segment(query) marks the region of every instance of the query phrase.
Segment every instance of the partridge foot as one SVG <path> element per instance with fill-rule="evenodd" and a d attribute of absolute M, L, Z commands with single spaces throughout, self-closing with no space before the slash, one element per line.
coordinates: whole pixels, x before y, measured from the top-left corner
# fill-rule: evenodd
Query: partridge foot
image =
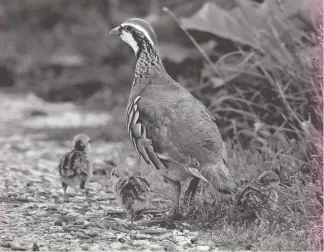
<path fill-rule="evenodd" d="M 64 203 L 68 203 L 69 201 L 69 196 L 66 194 L 64 194 L 63 201 Z"/>
<path fill-rule="evenodd" d="M 200 179 L 195 177 L 195 178 L 192 179 L 184 195 L 184 204 L 189 206 L 192 201 L 196 193 L 197 187 L 199 183 L 199 181 Z"/>

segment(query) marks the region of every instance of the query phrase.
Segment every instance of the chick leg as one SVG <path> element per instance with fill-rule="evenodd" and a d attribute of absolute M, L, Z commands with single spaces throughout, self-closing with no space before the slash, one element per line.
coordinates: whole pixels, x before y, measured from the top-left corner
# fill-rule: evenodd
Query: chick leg
<path fill-rule="evenodd" d="M 89 194 L 89 188 L 87 187 L 85 187 L 86 181 L 84 180 L 82 181 L 81 181 L 80 185 L 80 189 L 84 190 L 85 195 L 88 201 L 90 201 Z"/>
<path fill-rule="evenodd" d="M 190 182 L 190 183 L 184 195 L 184 204 L 190 203 L 194 197 L 196 193 L 197 187 L 199 183 L 200 179 L 196 177 L 194 177 Z"/>
<path fill-rule="evenodd" d="M 82 181 L 80 184 L 80 189 L 84 190 L 85 188 L 85 181 Z"/>
<path fill-rule="evenodd" d="M 68 185 L 64 182 L 62 182 L 62 186 L 64 193 L 64 202 L 68 202 L 69 200 L 69 198 L 66 192 L 67 192 Z"/>

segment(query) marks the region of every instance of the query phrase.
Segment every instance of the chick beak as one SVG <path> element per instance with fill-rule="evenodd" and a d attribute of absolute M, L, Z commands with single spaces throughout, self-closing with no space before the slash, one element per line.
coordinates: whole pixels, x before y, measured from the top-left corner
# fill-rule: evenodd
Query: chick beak
<path fill-rule="evenodd" d="M 114 28 L 108 33 L 111 34 L 120 35 L 121 34 L 120 27 L 121 26 L 118 26 Z"/>

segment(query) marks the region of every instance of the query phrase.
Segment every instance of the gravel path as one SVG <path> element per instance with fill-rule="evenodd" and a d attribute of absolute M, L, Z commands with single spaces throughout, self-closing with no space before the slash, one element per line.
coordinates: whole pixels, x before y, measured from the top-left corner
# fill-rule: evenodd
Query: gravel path
<path fill-rule="evenodd" d="M 146 227 L 137 223 L 133 229 L 129 228 L 122 210 L 117 206 L 109 187 L 103 186 L 95 180 L 89 183 L 90 194 L 86 197 L 80 190 L 68 191 L 72 196 L 69 203 L 62 203 L 62 189 L 57 174 L 57 163 L 62 154 L 68 150 L 70 143 L 44 140 L 42 133 L 27 133 L 24 129 L 38 124 L 44 126 L 44 121 L 27 116 L 33 109 L 46 108 L 45 104 L 33 97 L 29 97 L 28 105 L 25 97 L 14 97 L 1 94 L 0 99 L 1 126 L 0 143 L 1 148 L 0 159 L 0 251 L 16 250 L 49 251 L 68 251 L 73 250 L 96 251 L 100 250 L 111 251 L 117 250 L 164 251 L 184 250 L 207 251 L 218 250 L 209 246 L 197 238 L 197 233 L 189 231 L 190 227 L 184 223 L 178 223 L 175 229 L 162 228 L 158 226 Z M 103 164 L 104 160 L 109 158 L 106 153 L 113 153 L 123 146 L 114 143 L 98 143 L 93 156 L 97 161 L 97 165 Z M 66 105 L 62 105 L 61 109 L 49 109 L 56 112 L 55 118 L 61 113 L 66 113 Z M 49 122 L 49 116 L 43 117 Z M 69 105 L 71 110 L 75 108 Z M 105 117 L 100 118 L 104 121 Z"/>

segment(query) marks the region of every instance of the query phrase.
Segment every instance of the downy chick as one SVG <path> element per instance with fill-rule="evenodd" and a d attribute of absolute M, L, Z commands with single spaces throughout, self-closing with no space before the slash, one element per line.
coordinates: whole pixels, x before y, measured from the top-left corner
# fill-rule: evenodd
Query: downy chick
<path fill-rule="evenodd" d="M 269 171 L 267 171 L 263 173 L 258 177 L 258 182 L 259 184 L 263 189 L 266 194 L 270 199 L 267 203 L 267 207 L 268 207 L 273 210 L 277 208 L 277 204 L 279 196 L 276 190 L 278 188 L 280 181 L 280 179 L 278 175 L 273 172 Z"/>
<path fill-rule="evenodd" d="M 92 176 L 92 165 L 88 156 L 91 148 L 90 137 L 84 134 L 79 134 L 74 137 L 72 144 L 72 150 L 64 155 L 60 162 L 59 167 L 59 171 L 60 179 L 62 182 L 62 187 L 64 191 L 64 201 L 68 201 L 67 190 L 68 186 L 73 187 L 79 185 L 81 189 L 85 189 L 85 185 Z"/>
<path fill-rule="evenodd" d="M 236 198 L 236 205 L 237 209 L 241 215 L 248 219 L 253 219 L 257 216 L 262 222 L 266 211 L 273 210 L 277 209 L 278 195 L 276 191 L 279 184 L 280 180 L 278 176 L 274 173 L 270 171 L 266 171 L 259 176 L 256 184 L 252 186 L 250 185 L 246 187 L 241 191 L 239 193 Z"/>
<path fill-rule="evenodd" d="M 127 171 L 125 171 L 120 167 L 115 167 L 111 172 L 112 188 L 118 204 L 120 206 L 126 211 L 128 217 L 131 221 L 132 224 L 135 219 L 137 212 L 141 210 L 148 209 L 150 206 L 150 186 L 147 180 L 140 176 L 129 176 Z"/>

